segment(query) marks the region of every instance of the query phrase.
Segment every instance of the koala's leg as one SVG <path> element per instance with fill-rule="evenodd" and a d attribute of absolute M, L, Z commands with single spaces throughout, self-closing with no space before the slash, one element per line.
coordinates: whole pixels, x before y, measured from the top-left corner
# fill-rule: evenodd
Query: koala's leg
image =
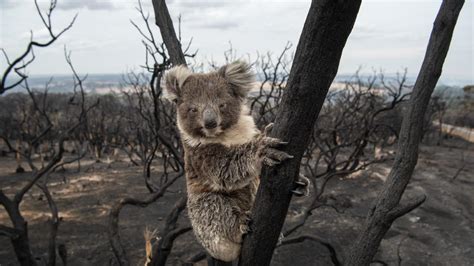
<path fill-rule="evenodd" d="M 250 218 L 250 211 L 242 213 L 243 212 L 234 212 L 230 220 L 238 222 L 238 226 L 234 227 L 229 227 L 225 228 L 227 237 L 216 236 L 215 240 L 212 242 L 210 250 L 213 252 L 209 252 L 212 257 L 220 260 L 229 262 L 237 259 L 240 254 L 241 244 L 243 239 L 243 235 L 248 233 L 250 230 L 249 226 Z"/>
<path fill-rule="evenodd" d="M 240 254 L 241 245 L 226 239 L 222 239 L 216 238 L 211 244 L 207 250 L 210 255 L 214 258 L 223 261 L 229 262 L 234 260 L 237 259 Z"/>
<path fill-rule="evenodd" d="M 190 196 L 188 202 L 188 212 L 196 237 L 209 254 L 214 258 L 224 261 L 231 261 L 239 257 L 243 233 L 247 231 L 248 216 L 244 215 L 235 204 L 235 200 L 228 196 L 217 193 L 210 193 L 196 198 Z"/>

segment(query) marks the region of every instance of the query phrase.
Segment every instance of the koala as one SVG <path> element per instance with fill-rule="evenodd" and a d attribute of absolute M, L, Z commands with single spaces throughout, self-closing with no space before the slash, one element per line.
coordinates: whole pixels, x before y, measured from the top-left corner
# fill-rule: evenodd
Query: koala
<path fill-rule="evenodd" d="M 272 126 L 267 126 L 263 133 L 258 130 L 250 113 L 245 104 L 247 93 L 251 90 L 255 78 L 248 65 L 244 62 L 236 61 L 210 73 L 195 73 L 183 66 L 173 67 L 164 77 L 164 96 L 177 104 L 177 124 L 184 149 L 186 179 L 188 198 L 188 213 L 196 238 L 212 257 L 224 261 L 231 261 L 239 257 L 243 235 L 249 232 L 249 217 L 259 183 L 259 176 L 262 164 L 273 166 L 293 157 L 279 149 L 287 143 L 267 136 Z"/>

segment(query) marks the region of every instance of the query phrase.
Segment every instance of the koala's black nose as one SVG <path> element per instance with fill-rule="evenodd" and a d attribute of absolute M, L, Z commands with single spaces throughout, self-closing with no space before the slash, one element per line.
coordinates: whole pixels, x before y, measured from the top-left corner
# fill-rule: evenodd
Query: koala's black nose
<path fill-rule="evenodd" d="M 203 113 L 203 117 L 204 127 L 207 129 L 211 129 L 216 128 L 218 123 L 217 122 L 218 117 L 215 111 L 211 108 L 206 108 Z"/>
<path fill-rule="evenodd" d="M 209 121 L 205 121 L 205 128 L 208 129 L 212 129 L 217 127 L 217 122 L 214 120 L 207 120 Z"/>

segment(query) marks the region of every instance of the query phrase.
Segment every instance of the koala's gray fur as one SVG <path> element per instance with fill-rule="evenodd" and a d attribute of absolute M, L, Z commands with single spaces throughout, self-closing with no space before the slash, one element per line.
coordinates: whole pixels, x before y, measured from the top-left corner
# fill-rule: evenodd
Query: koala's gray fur
<path fill-rule="evenodd" d="M 188 212 L 196 237 L 212 257 L 225 261 L 232 261 L 239 256 L 243 234 L 248 233 L 248 220 L 259 183 L 259 175 L 262 163 L 273 165 L 293 157 L 275 148 L 285 143 L 277 139 L 265 136 L 268 129 L 263 133 L 256 128 L 254 121 L 245 105 L 245 98 L 253 84 L 254 76 L 247 64 L 238 61 L 225 66 L 214 72 L 203 74 L 196 74 L 182 66 L 171 69 L 165 77 L 165 87 L 166 97 L 177 103 L 177 119 L 185 153 L 185 164 L 188 198 Z"/>

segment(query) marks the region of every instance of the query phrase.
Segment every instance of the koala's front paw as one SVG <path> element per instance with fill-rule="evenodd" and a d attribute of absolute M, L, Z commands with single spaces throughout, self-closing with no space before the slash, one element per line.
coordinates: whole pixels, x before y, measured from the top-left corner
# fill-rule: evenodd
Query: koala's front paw
<path fill-rule="evenodd" d="M 295 157 L 285 152 L 278 149 L 289 143 L 284 142 L 277 138 L 267 137 L 273 127 L 273 123 L 271 123 L 266 126 L 263 133 L 260 137 L 258 141 L 259 149 L 259 154 L 263 159 L 263 163 L 271 167 L 279 164 L 284 161 L 288 159 L 294 158 Z"/>

